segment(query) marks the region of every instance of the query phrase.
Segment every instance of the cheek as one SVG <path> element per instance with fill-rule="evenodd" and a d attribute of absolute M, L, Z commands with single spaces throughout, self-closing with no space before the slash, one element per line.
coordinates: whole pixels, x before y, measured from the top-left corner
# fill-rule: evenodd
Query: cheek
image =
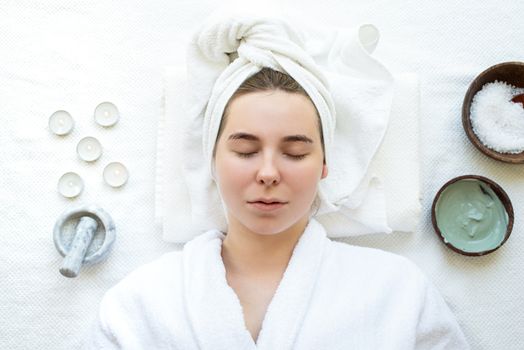
<path fill-rule="evenodd" d="M 223 196 L 227 197 L 229 193 L 236 192 L 247 184 L 252 180 L 252 176 L 251 171 L 247 165 L 246 167 L 246 162 L 239 158 L 225 156 L 217 158 L 216 163 L 216 170 L 217 180 Z"/>
<path fill-rule="evenodd" d="M 295 164 L 291 163 L 284 167 L 282 174 L 287 179 L 286 183 L 301 196 L 307 197 L 316 191 L 318 182 L 319 182 L 322 168 L 319 169 L 317 162 L 305 162 L 300 164 Z"/>

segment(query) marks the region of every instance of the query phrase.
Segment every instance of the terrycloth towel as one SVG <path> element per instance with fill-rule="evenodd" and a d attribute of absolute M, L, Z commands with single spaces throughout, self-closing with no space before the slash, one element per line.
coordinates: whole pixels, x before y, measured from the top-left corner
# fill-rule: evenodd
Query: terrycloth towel
<path fill-rule="evenodd" d="M 411 231 L 415 229 L 420 209 L 418 194 L 418 138 L 417 134 L 418 88 L 415 80 L 395 79 L 387 69 L 370 55 L 378 40 L 378 32 L 373 25 L 358 26 L 355 30 L 314 31 L 312 27 L 300 32 L 301 24 L 288 25 L 288 20 L 236 16 L 228 19 L 212 19 L 196 32 L 189 46 L 187 59 L 189 63 L 187 71 L 182 67 L 169 67 L 166 74 L 165 119 L 160 121 L 157 164 L 157 219 L 162 220 L 164 240 L 184 243 L 201 232 L 213 228 L 226 230 L 227 224 L 224 211 L 216 185 L 211 177 L 211 154 L 223 109 L 230 96 L 243 81 L 264 66 L 287 72 L 304 87 L 317 107 L 323 124 L 329 175 L 319 185 L 320 208 L 316 216 L 326 227 L 331 237 L 383 232 L 388 234 L 394 230 Z M 389 140 L 390 144 L 408 158 L 404 163 L 371 165 L 385 136 L 392 111 L 403 119 L 409 118 L 412 136 Z M 388 182 L 393 185 L 400 184 L 396 195 L 386 194 L 380 175 L 395 173 L 398 169 L 407 171 L 410 177 Z M 388 215 L 387 198 L 403 198 L 404 207 L 397 202 L 393 208 L 406 208 L 399 226 L 394 228 L 388 220 L 396 215 Z M 407 194 L 400 191 L 409 187 Z M 394 94 L 397 102 L 392 104 Z"/>
<path fill-rule="evenodd" d="M 182 251 L 171 252 L 133 272 L 104 295 L 98 317 L 91 330 L 85 337 L 85 349 L 142 349 L 261 350 L 362 349 L 421 350 L 432 349 L 467 350 L 469 347 L 457 322 L 446 303 L 434 286 L 413 263 L 403 257 L 379 250 L 355 246 L 329 240 L 322 225 L 312 218 L 294 248 L 289 262 L 266 310 L 256 342 L 246 327 L 246 318 L 244 301 L 227 282 L 221 251 L 224 234 L 216 229 L 204 233 L 187 243 Z"/>

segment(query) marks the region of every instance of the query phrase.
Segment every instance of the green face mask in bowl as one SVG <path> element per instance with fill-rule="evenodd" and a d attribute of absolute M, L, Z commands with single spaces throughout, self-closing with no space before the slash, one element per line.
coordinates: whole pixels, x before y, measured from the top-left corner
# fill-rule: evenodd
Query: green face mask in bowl
<path fill-rule="evenodd" d="M 434 200 L 432 208 L 432 221 L 434 229 L 442 241 L 451 249 L 461 254 L 472 256 L 478 256 L 490 253 L 499 248 L 509 237 L 512 230 L 514 218 L 513 209 L 508 196 L 500 186 L 491 180 L 481 176 L 471 175 L 465 175 L 450 180 L 440 189 Z"/>

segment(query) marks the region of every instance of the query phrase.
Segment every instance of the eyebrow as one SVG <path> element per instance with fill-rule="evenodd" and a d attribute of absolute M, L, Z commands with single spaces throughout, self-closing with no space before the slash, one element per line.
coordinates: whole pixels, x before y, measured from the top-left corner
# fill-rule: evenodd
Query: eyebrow
<path fill-rule="evenodd" d="M 229 136 L 227 140 L 243 140 L 254 141 L 259 142 L 260 140 L 258 137 L 252 134 L 241 132 L 237 132 L 239 133 L 234 133 Z M 305 135 L 298 134 L 296 135 L 290 135 L 283 138 L 283 142 L 296 142 L 313 143 L 313 140 Z"/>

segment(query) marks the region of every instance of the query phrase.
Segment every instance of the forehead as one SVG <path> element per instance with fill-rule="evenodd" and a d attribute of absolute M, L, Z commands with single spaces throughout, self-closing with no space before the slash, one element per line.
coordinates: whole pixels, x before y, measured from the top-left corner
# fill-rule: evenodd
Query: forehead
<path fill-rule="evenodd" d="M 279 134 L 302 133 L 314 136 L 318 128 L 318 119 L 315 107 L 308 97 L 301 94 L 276 90 L 250 93 L 240 96 L 231 101 L 228 111 L 225 131 L 236 131 L 241 128 L 244 131 L 259 134 Z"/>

